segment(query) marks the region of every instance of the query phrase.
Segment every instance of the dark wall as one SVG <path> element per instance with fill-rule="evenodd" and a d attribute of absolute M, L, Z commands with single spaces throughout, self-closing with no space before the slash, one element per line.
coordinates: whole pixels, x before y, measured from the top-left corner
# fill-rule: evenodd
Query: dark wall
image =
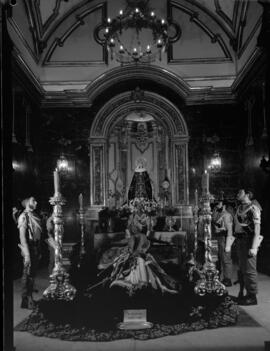
<path fill-rule="evenodd" d="M 209 105 L 193 107 L 188 108 L 185 115 L 190 135 L 189 150 L 189 159 L 190 197 L 190 202 L 194 204 L 194 192 L 197 188 L 200 196 L 201 190 L 201 176 L 209 163 L 215 152 L 218 152 L 221 158 L 221 169 L 218 171 L 212 171 L 208 169 L 210 180 L 209 184 L 210 192 L 217 198 L 221 196 L 221 191 L 225 193 L 222 195 L 228 198 L 233 198 L 241 183 L 241 175 L 243 172 L 243 161 L 242 154 L 244 139 L 244 131 L 242 127 L 244 119 L 244 114 L 240 106 L 236 104 L 234 105 Z"/>

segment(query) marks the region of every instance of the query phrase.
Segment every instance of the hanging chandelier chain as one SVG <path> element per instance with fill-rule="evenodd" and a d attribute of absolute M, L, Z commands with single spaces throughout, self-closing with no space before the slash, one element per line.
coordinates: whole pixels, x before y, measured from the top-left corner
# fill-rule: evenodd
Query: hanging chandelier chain
<path fill-rule="evenodd" d="M 102 26 L 104 30 L 104 43 L 111 55 L 111 60 L 115 57 L 118 62 L 125 63 L 129 63 L 133 61 L 153 62 L 158 54 L 160 61 L 161 59 L 161 52 L 165 52 L 169 44 L 168 27 L 168 23 L 163 19 L 157 18 L 155 12 L 149 9 L 148 6 L 137 7 L 129 6 L 124 10 L 120 10 L 119 15 L 112 19 L 108 18 Z M 123 32 L 130 29 L 135 30 L 137 43 L 129 50 L 126 46 L 121 38 Z M 152 41 L 143 45 L 141 38 L 142 32 L 144 29 L 152 31 Z M 114 49 L 116 45 L 119 45 L 118 51 Z"/>

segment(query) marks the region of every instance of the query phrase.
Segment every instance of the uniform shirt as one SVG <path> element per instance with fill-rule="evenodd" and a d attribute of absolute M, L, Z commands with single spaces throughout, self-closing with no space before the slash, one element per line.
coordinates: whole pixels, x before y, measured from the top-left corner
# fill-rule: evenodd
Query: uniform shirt
<path fill-rule="evenodd" d="M 212 217 L 213 231 L 213 235 L 225 234 L 228 232 L 232 233 L 233 219 L 232 215 L 226 210 L 223 210 L 220 212 L 216 210 L 213 213 Z"/>
<path fill-rule="evenodd" d="M 259 207 L 255 204 L 254 203 L 251 203 L 247 204 L 242 204 L 238 206 L 235 216 L 235 232 L 238 233 L 252 233 L 254 230 L 254 225 L 256 224 L 260 224 L 261 222 L 261 211 Z"/>
<path fill-rule="evenodd" d="M 32 211 L 24 210 L 21 214 L 18 219 L 18 229 L 23 228 L 25 228 L 26 232 L 26 240 L 29 241 L 39 241 L 41 237 L 42 228 L 41 225 L 41 221 L 39 217 L 33 212 Z"/>

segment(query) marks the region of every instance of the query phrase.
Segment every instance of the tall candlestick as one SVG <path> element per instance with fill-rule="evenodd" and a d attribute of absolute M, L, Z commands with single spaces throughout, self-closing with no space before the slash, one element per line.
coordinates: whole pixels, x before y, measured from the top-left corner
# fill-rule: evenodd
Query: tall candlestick
<path fill-rule="evenodd" d="M 83 197 L 82 193 L 80 193 L 78 198 L 80 209 L 81 210 L 83 210 Z"/>
<path fill-rule="evenodd" d="M 182 205 L 180 208 L 180 228 L 178 229 L 182 230 Z"/>
<path fill-rule="evenodd" d="M 195 206 L 198 207 L 198 191 L 199 190 L 195 189 Z"/>
<path fill-rule="evenodd" d="M 60 186 L 59 173 L 57 169 L 55 169 L 54 174 L 54 192 L 55 194 L 59 193 Z"/>
<path fill-rule="evenodd" d="M 208 174 L 207 170 L 205 170 L 202 176 L 202 190 L 203 194 L 209 194 L 209 172 Z"/>

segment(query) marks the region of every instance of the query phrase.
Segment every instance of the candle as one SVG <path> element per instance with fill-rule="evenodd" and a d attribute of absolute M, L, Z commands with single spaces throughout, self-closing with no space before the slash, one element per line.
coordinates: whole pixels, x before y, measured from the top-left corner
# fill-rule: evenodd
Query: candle
<path fill-rule="evenodd" d="M 78 198 L 80 210 L 83 210 L 83 197 L 82 193 L 80 193 Z"/>
<path fill-rule="evenodd" d="M 203 194 L 209 194 L 209 172 L 208 174 L 207 170 L 205 170 L 202 176 L 202 190 Z"/>
<path fill-rule="evenodd" d="M 195 189 L 195 206 L 198 206 L 198 191 L 199 190 Z"/>
<path fill-rule="evenodd" d="M 178 229 L 182 230 L 182 205 L 180 208 L 180 228 Z"/>
<path fill-rule="evenodd" d="M 55 169 L 54 174 L 54 193 L 57 194 L 59 193 L 60 186 L 59 173 L 57 169 Z"/>

